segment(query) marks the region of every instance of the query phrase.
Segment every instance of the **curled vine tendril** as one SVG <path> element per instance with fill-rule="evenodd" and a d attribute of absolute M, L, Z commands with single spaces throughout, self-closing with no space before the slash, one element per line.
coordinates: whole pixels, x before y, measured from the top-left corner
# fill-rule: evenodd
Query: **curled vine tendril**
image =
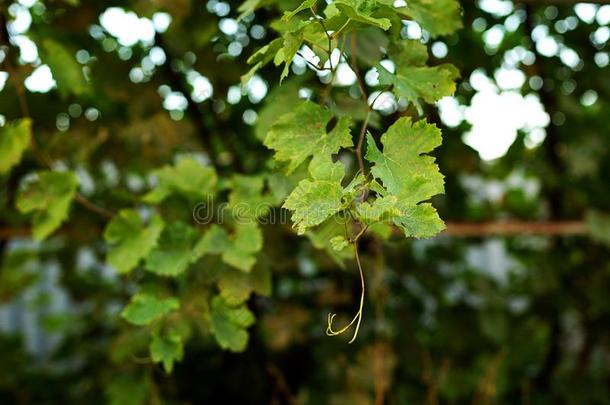
<path fill-rule="evenodd" d="M 344 327 L 338 330 L 333 330 L 333 321 L 337 314 L 333 313 L 328 314 L 326 334 L 329 336 L 336 336 L 346 332 L 355 322 L 356 324 L 354 335 L 348 343 L 350 344 L 354 342 L 357 337 L 360 325 L 362 319 L 364 298 L 365 294 L 365 284 L 364 275 L 359 256 L 358 249 L 358 244 L 357 242 L 360 236 L 366 231 L 366 226 L 353 241 L 356 261 L 359 271 L 361 282 L 361 292 L 360 303 L 358 311 L 351 321 Z"/>

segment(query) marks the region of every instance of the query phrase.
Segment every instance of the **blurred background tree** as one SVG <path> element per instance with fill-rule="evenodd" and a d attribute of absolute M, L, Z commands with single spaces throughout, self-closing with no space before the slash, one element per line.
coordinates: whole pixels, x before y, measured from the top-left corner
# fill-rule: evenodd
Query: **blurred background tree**
<path fill-rule="evenodd" d="M 131 326 L 119 315 L 140 284 L 154 291 L 143 272 L 123 276 L 107 263 L 108 246 L 102 241 L 108 219 L 125 207 L 138 207 L 139 198 L 160 183 L 169 190 L 208 182 L 212 175 L 186 176 L 186 185 L 168 184 L 181 173 L 169 172 L 169 183 L 154 169 L 186 159 L 216 167 L 220 189 L 236 191 L 235 173 L 255 175 L 268 168 L 271 153 L 261 142 L 274 119 L 312 91 L 303 81 L 315 74 L 300 56 L 291 64 L 292 77 L 277 85 L 281 70 L 272 66 L 260 70 L 243 86 L 239 78 L 250 69 L 245 60 L 276 36 L 270 24 L 281 15 L 275 8 L 264 7 L 238 20 L 240 1 L 21 1 L 0 3 L 0 131 L 21 131 L 31 125 L 35 147 L 7 174 L 13 162 L 0 162 L 0 403 L 610 404 L 610 123 L 606 115 L 609 92 L 610 5 L 573 3 L 571 0 L 465 0 L 461 2 L 464 29 L 435 40 L 415 22 L 405 22 L 401 37 L 425 41 L 431 53 L 431 65 L 450 62 L 460 69 L 461 79 L 454 97 L 444 98 L 425 114 L 444 129 L 444 144 L 435 153 L 446 182 L 446 193 L 433 202 L 449 226 L 438 238 L 420 240 L 393 238 L 380 244 L 375 238 L 362 242 L 369 286 L 359 340 L 329 338 L 323 332 L 327 312 L 339 309 L 348 314 L 360 296 L 352 262 L 342 269 L 334 253 L 315 241 L 297 237 L 288 225 L 266 226 L 257 264 L 247 277 L 209 256 L 196 264 L 197 270 L 188 280 L 168 281 L 163 291 L 178 291 L 191 325 L 171 324 L 175 336 L 194 335 L 183 350 L 172 344 L 172 333 L 158 342 L 172 372 L 170 375 L 148 353 L 150 334 Z M 61 192 L 75 194 L 69 220 L 43 242 L 35 242 L 29 216 L 16 209 L 20 184 L 40 185 L 29 190 L 39 204 L 24 211 L 51 211 L 54 178 L 32 179 L 31 172 L 49 167 L 76 172 L 78 183 Z M 247 300 L 246 317 L 256 316 L 256 322 L 231 325 L 242 344 L 246 328 L 250 334 L 246 351 L 234 354 L 217 346 L 222 340 L 206 324 L 223 306 L 208 308 L 208 286 L 213 279 L 225 299 Z M 390 119 L 415 113 L 389 93 L 379 95 L 370 125 L 381 129 Z M 350 95 L 359 89 L 348 65 L 335 81 L 336 111 L 358 118 Z M 195 204 L 205 195 L 184 198 L 168 193 L 162 209 L 165 218 L 191 223 Z M 372 35 L 357 45 L 373 62 L 382 57 L 383 39 Z M 174 264 L 176 239 L 189 242 L 189 231 L 179 226 L 166 234 L 169 261 Z M 146 234 L 125 234 L 118 224 L 114 237 L 134 239 L 131 251 L 120 253 L 139 255 L 146 248 Z M 375 89 L 375 75 L 365 60 L 361 66 L 367 88 Z M 275 201 L 277 195 L 256 195 L 256 183 L 243 183 L 254 197 Z M 39 221 L 63 222 L 51 214 L 39 215 Z M 283 9 L 294 9 L 300 1 L 280 2 Z M 266 178 L 271 194 L 283 187 Z M 180 271 L 157 263 L 157 271 Z M 172 309 L 171 301 L 155 306 Z M 145 229 L 154 233 L 154 220 Z"/>

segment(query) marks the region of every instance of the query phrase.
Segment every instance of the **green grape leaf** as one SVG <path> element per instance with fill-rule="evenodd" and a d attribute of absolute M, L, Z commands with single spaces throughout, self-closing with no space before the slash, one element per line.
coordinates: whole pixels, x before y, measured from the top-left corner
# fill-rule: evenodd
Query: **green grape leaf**
<path fill-rule="evenodd" d="M 460 6 L 458 0 L 409 0 L 406 8 L 398 9 L 403 13 L 413 18 L 434 37 L 441 35 L 448 35 L 453 33 L 462 27 L 460 12 Z"/>
<path fill-rule="evenodd" d="M 317 2 L 317 0 L 305 0 L 295 9 L 289 12 L 286 12 L 283 17 L 284 21 L 294 17 L 295 15 L 304 10 L 309 9 L 315 6 Z"/>
<path fill-rule="evenodd" d="M 279 23 L 274 25 L 274 28 L 278 30 L 281 34 L 283 39 L 282 47 L 277 52 L 274 57 L 274 65 L 279 66 L 283 63 L 284 67 L 280 77 L 280 85 L 287 76 L 288 76 L 291 64 L 295 56 L 302 46 L 304 42 L 315 44 L 326 48 L 328 44 L 327 36 L 324 32 L 320 24 L 313 20 L 303 20 L 299 21 L 281 24 Z"/>
<path fill-rule="evenodd" d="M 162 219 L 157 215 L 153 216 L 146 227 L 137 211 L 133 210 L 121 210 L 110 222 L 107 226 L 104 233 L 104 238 L 111 247 L 107 256 L 107 262 L 115 268 L 120 273 L 128 273 L 139 264 L 140 260 L 147 256 L 148 254 L 157 243 L 157 241 L 165 225 Z"/>
<path fill-rule="evenodd" d="M 228 202 L 232 217 L 239 220 L 251 220 L 267 216 L 273 206 L 274 198 L 264 191 L 265 183 L 265 176 L 254 176 L 234 175 L 231 179 L 231 192 L 229 193 Z"/>
<path fill-rule="evenodd" d="M 299 235 L 304 234 L 307 229 L 320 224 L 341 210 L 343 203 L 344 190 L 341 183 L 345 173 L 345 169 L 341 162 L 333 162 L 327 161 L 319 162 L 317 158 L 311 161 L 310 169 L 313 178 L 302 180 L 287 198 L 283 206 L 285 208 L 292 211 L 292 215 L 293 227 L 296 228 Z"/>
<path fill-rule="evenodd" d="M 23 213 L 27 213 L 34 212 L 32 223 L 33 227 L 32 233 L 35 239 L 39 240 L 43 240 L 53 232 L 67 219 L 71 204 L 77 192 L 79 182 L 77 176 L 71 172 L 62 172 L 42 171 L 37 173 L 31 181 L 26 181 L 19 191 L 17 198 L 16 205 L 19 211 Z"/>
<path fill-rule="evenodd" d="M 249 15 L 254 13 L 258 9 L 266 5 L 270 4 L 275 0 L 246 0 L 239 6 L 237 10 L 240 14 L 237 20 L 240 20 Z"/>
<path fill-rule="evenodd" d="M 246 329 L 254 323 L 255 319 L 253 314 L 245 305 L 237 306 L 230 306 L 221 296 L 217 296 L 212 299 L 210 320 L 211 326 L 211 331 L 218 343 L 223 349 L 227 349 L 234 352 L 240 352 L 246 349 L 249 338 L 248 333 Z"/>
<path fill-rule="evenodd" d="M 423 237 L 432 236 L 444 229 L 444 225 L 431 205 L 419 203 L 445 191 L 443 177 L 435 163 L 435 157 L 424 155 L 440 145 L 442 140 L 440 130 L 433 125 L 427 124 L 423 119 L 413 124 L 409 117 L 402 117 L 381 137 L 381 141 L 384 146 L 383 153 L 379 150 L 372 136 L 368 134 L 366 159 L 374 165 L 371 170 L 373 176 L 381 181 L 388 195 L 396 199 L 384 199 L 373 212 L 383 214 L 391 213 L 395 224 L 403 229 L 406 236 Z M 364 212 L 374 210 L 373 206 L 369 207 L 365 206 Z M 389 203 L 395 202 L 395 207 L 388 208 Z M 394 208 L 399 210 L 400 214 L 398 215 Z"/>
<path fill-rule="evenodd" d="M 23 153 L 27 150 L 31 142 L 31 119 L 21 119 L 9 123 L 0 129 L 0 175 L 7 173 L 21 161 Z"/>
<path fill-rule="evenodd" d="M 176 277 L 183 273 L 188 267 L 192 263 L 200 257 L 200 251 L 195 249 L 198 237 L 197 231 L 192 227 L 180 222 L 174 222 L 163 230 L 156 246 L 147 255 L 145 261 L 145 266 L 146 270 L 161 276 Z"/>
<path fill-rule="evenodd" d="M 271 294 L 271 274 L 270 270 L 267 266 L 257 265 L 248 273 L 227 267 L 220 270 L 218 276 L 218 286 L 220 291 L 220 295 L 228 305 L 238 305 L 246 301 L 253 292 L 267 296 Z"/>
<path fill-rule="evenodd" d="M 339 120 L 334 128 L 328 134 L 326 128 L 332 117 L 332 112 L 327 109 L 309 101 L 305 101 L 293 111 L 281 116 L 271 127 L 264 142 L 265 146 L 276 151 L 274 158 L 279 161 L 288 162 L 287 173 L 291 173 L 309 157 L 329 157 L 339 151 L 341 147 L 349 147 L 353 145 L 350 130 L 350 120 L 344 117 Z"/>
<path fill-rule="evenodd" d="M 383 240 L 387 240 L 391 237 L 392 233 L 392 227 L 389 223 L 377 222 L 379 223 L 374 223 L 369 226 L 369 231 L 372 232 L 378 236 Z"/>
<path fill-rule="evenodd" d="M 174 362 L 182 360 L 184 355 L 184 343 L 182 339 L 182 336 L 173 329 L 171 329 L 162 335 L 158 334 L 154 334 L 150 345 L 150 352 L 152 360 L 156 363 L 162 363 L 165 371 L 167 374 L 172 373 Z"/>
<path fill-rule="evenodd" d="M 435 208 L 430 203 L 422 203 L 411 207 L 399 205 L 402 210 L 402 215 L 395 217 L 393 221 L 398 227 L 402 229 L 406 236 L 410 236 L 420 238 L 425 238 L 434 236 L 445 229 L 445 224 L 440 218 Z"/>
<path fill-rule="evenodd" d="M 179 301 L 173 297 L 164 298 L 152 293 L 146 292 L 139 292 L 131 298 L 131 300 L 121 313 L 121 317 L 132 324 L 139 326 L 147 325 L 161 318 L 171 312 L 180 308 Z"/>
<path fill-rule="evenodd" d="M 259 70 L 273 60 L 278 51 L 282 48 L 284 42 L 282 38 L 277 38 L 259 49 L 248 58 L 247 63 L 254 66 L 245 74 L 241 78 L 241 83 L 245 86 Z"/>
<path fill-rule="evenodd" d="M 118 374 L 113 373 L 112 378 L 105 390 L 109 405 L 143 405 L 149 402 L 147 400 L 150 394 L 150 384 L 148 380 L 140 376 L 120 373 Z"/>
<path fill-rule="evenodd" d="M 423 111 L 419 99 L 427 103 L 432 104 L 444 97 L 452 95 L 456 88 L 455 81 L 459 76 L 459 71 L 453 65 L 445 64 L 433 67 L 398 66 L 396 74 L 392 74 L 380 64 L 376 65 L 379 76 L 379 83 L 382 85 L 392 85 L 394 94 L 398 97 L 403 97 L 408 101 L 417 106 L 419 111 Z"/>
<path fill-rule="evenodd" d="M 372 202 L 364 202 L 361 204 L 357 205 L 357 212 L 361 221 L 366 224 L 371 224 L 392 218 L 401 214 L 401 211 L 397 208 L 398 202 L 398 197 L 391 195 L 387 196 L 379 197 Z"/>
<path fill-rule="evenodd" d="M 388 54 L 399 70 L 403 67 L 416 66 L 423 67 L 428 60 L 428 51 L 426 45 L 418 40 L 401 40 L 397 42 L 390 42 L 388 49 Z"/>
<path fill-rule="evenodd" d="M 196 257 L 200 257 L 206 254 L 220 254 L 226 251 L 231 245 L 231 241 L 228 233 L 224 228 L 214 223 L 204 234 L 202 238 L 199 240 L 194 248 L 193 253 Z"/>
<path fill-rule="evenodd" d="M 269 129 L 278 117 L 291 111 L 301 102 L 298 93 L 303 84 L 303 76 L 295 76 L 284 82 L 282 86 L 277 86 L 265 97 L 263 107 L 258 110 L 258 118 L 255 125 L 255 135 L 259 140 L 264 141 Z"/>
<path fill-rule="evenodd" d="M 349 244 L 349 243 L 345 238 L 344 236 L 335 236 L 330 239 L 330 243 L 332 247 L 332 249 L 339 252 L 346 248 Z"/>
<path fill-rule="evenodd" d="M 200 164 L 198 161 L 192 158 L 185 158 L 178 161 L 175 166 L 166 166 L 154 171 L 159 183 L 153 190 L 144 196 L 144 201 L 150 203 L 156 204 L 161 202 L 170 195 L 177 194 L 184 196 L 192 200 L 204 200 L 209 197 L 214 195 L 217 181 L 217 176 L 214 168 Z"/>
<path fill-rule="evenodd" d="M 284 33 L 282 46 L 276 53 L 274 57 L 274 64 L 279 67 L 283 62 L 284 67 L 280 76 L 280 84 L 288 76 L 290 67 L 294 58 L 301 47 L 303 43 L 304 39 L 302 31 L 298 30 L 299 31 Z"/>
<path fill-rule="evenodd" d="M 252 220 L 241 222 L 237 222 L 235 226 L 235 233 L 231 235 L 222 227 L 215 224 L 210 227 L 196 245 L 193 250 L 193 255 L 200 257 L 205 254 L 221 254 L 222 261 L 235 268 L 247 273 L 252 269 L 256 262 L 256 254 L 263 248 L 263 235 L 261 230 L 257 223 Z"/>
<path fill-rule="evenodd" d="M 345 237 L 347 229 L 353 226 L 347 219 L 337 215 L 333 216 L 321 224 L 307 231 L 305 235 L 316 249 L 324 250 L 329 257 L 339 266 L 343 268 L 345 267 L 344 260 L 353 257 L 353 249 L 343 249 L 339 251 L 335 250 L 331 240 L 338 241 L 337 237 Z"/>
<path fill-rule="evenodd" d="M 42 55 L 43 60 L 49 67 L 57 84 L 59 93 L 64 97 L 73 94 L 77 96 L 85 94 L 89 91 L 89 85 L 83 73 L 82 67 L 78 63 L 75 58 L 74 53 L 69 51 L 62 45 L 58 42 L 49 38 L 42 39 L 42 46 L 43 50 Z"/>
<path fill-rule="evenodd" d="M 335 0 L 332 4 L 345 16 L 349 18 L 349 20 L 356 21 L 361 23 L 378 27 L 384 30 L 388 30 L 392 26 L 390 19 L 378 16 L 379 11 L 386 11 L 387 7 L 382 3 L 376 0 Z"/>
<path fill-rule="evenodd" d="M 236 223 L 236 231 L 230 245 L 222 254 L 222 260 L 226 263 L 236 268 L 245 272 L 249 272 L 256 262 L 256 253 L 262 249 L 263 245 L 263 234 L 256 222 Z"/>

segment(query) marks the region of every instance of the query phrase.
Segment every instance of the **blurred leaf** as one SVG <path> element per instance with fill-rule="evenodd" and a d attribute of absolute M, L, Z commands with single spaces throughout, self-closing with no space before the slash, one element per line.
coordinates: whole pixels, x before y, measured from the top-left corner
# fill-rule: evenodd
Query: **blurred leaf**
<path fill-rule="evenodd" d="M 268 267 L 261 265 L 257 265 L 248 273 L 239 270 L 228 268 L 219 270 L 218 279 L 218 284 L 221 296 L 228 305 L 238 305 L 246 301 L 253 292 L 267 296 L 271 294 L 271 273 Z"/>
<path fill-rule="evenodd" d="M 238 352 L 245 350 L 249 337 L 248 333 L 246 329 L 253 324 L 255 320 L 254 316 L 245 305 L 237 306 L 232 306 L 225 302 L 222 297 L 217 296 L 212 299 L 211 306 L 211 330 L 220 346 L 231 351 Z"/>
<path fill-rule="evenodd" d="M 35 271 L 39 265 L 36 260 L 36 252 L 24 249 L 17 249 L 6 252 L 0 267 L 0 303 L 4 303 L 13 299 L 23 292 L 27 288 L 32 285 L 35 281 L 39 279 L 39 274 Z"/>
<path fill-rule="evenodd" d="M 228 232 L 221 226 L 217 224 L 212 224 L 199 241 L 194 248 L 193 253 L 196 256 L 200 257 L 206 254 L 220 254 L 227 250 L 230 247 L 231 243 Z"/>
<path fill-rule="evenodd" d="M 54 78 L 57 83 L 58 90 L 62 97 L 66 97 L 71 94 L 78 96 L 86 93 L 90 90 L 81 66 L 77 62 L 73 53 L 69 51 L 60 43 L 50 38 L 46 38 L 42 40 L 42 47 L 44 51 L 42 56 L 43 62 L 49 65 Z"/>
<path fill-rule="evenodd" d="M 610 215 L 596 211 L 591 210 L 586 213 L 586 224 L 592 238 L 599 242 L 610 246 Z"/>
<path fill-rule="evenodd" d="M 253 222 L 236 225 L 236 231 L 230 246 L 223 252 L 222 257 L 223 261 L 243 271 L 248 272 L 252 269 L 256 261 L 256 253 L 262 249 L 263 243 L 263 235 L 258 224 Z"/>
<path fill-rule="evenodd" d="M 34 178 L 30 179 L 23 184 L 19 191 L 16 202 L 17 209 L 23 213 L 29 213 L 34 212 L 32 233 L 35 239 L 40 240 L 44 239 L 52 233 L 67 219 L 72 201 L 76 194 L 79 182 L 77 176 L 71 172 L 62 172 L 42 171 L 35 174 Z"/>
<path fill-rule="evenodd" d="M 184 346 L 181 335 L 172 329 L 169 330 L 169 331 L 163 334 L 154 334 L 150 347 L 150 351 L 152 359 L 155 363 L 162 363 L 165 370 L 168 374 L 172 372 L 174 363 L 176 361 L 181 361 L 184 355 Z"/>
<path fill-rule="evenodd" d="M 133 210 L 121 210 L 108 224 L 104 233 L 104 238 L 110 246 L 110 250 L 107 257 L 108 263 L 117 269 L 118 273 L 127 273 L 134 269 L 143 258 L 157 245 L 157 241 L 165 225 L 162 219 L 157 215 L 152 217 L 148 225 L 144 225 L 137 211 Z"/>
<path fill-rule="evenodd" d="M 143 201 L 150 203 L 159 203 L 172 194 L 177 194 L 182 195 L 190 199 L 203 201 L 207 198 L 215 194 L 215 188 L 217 181 L 217 176 L 214 167 L 204 166 L 196 160 L 192 158 L 183 158 L 174 166 L 166 166 L 160 169 L 153 171 L 160 183 L 150 192 L 144 196 Z"/>
<path fill-rule="evenodd" d="M 154 246 L 146 257 L 145 264 L 146 270 L 162 276 L 176 277 L 183 273 L 191 263 L 197 260 L 200 256 L 198 251 L 194 249 L 198 235 L 195 229 L 181 222 L 174 222 L 164 229 L 155 248 Z"/>
<path fill-rule="evenodd" d="M 31 119 L 23 119 L 8 123 L 4 127 L 0 127 L 0 175 L 7 173 L 16 165 L 20 162 L 23 154 L 30 146 L 31 138 Z"/>
<path fill-rule="evenodd" d="M 169 313 L 179 308 L 179 302 L 175 297 L 163 298 L 153 293 L 145 292 L 139 292 L 131 298 L 130 302 L 122 311 L 121 316 L 129 322 L 135 325 L 142 326 L 147 325 Z"/>
<path fill-rule="evenodd" d="M 412 17 L 418 22 L 434 37 L 441 35 L 447 35 L 453 33 L 462 27 L 460 12 L 460 3 L 456 0 L 409 0 L 403 13 Z"/>
<path fill-rule="evenodd" d="M 110 405 L 142 405 L 147 403 L 147 399 L 150 394 L 150 384 L 144 377 L 121 373 L 114 376 L 106 388 L 106 395 Z"/>

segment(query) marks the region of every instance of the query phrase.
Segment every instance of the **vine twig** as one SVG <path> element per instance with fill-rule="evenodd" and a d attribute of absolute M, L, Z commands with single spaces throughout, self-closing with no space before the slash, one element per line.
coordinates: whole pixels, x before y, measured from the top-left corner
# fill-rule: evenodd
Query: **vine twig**
<path fill-rule="evenodd" d="M 358 248 L 358 242 L 360 238 L 367 230 L 368 226 L 364 226 L 361 230 L 351 242 L 354 248 L 356 261 L 359 272 L 361 283 L 361 292 L 359 308 L 356 314 L 348 324 L 342 328 L 335 331 L 332 326 L 333 321 L 337 314 L 333 313 L 328 314 L 326 334 L 329 336 L 336 336 L 346 332 L 355 322 L 356 324 L 353 337 L 348 343 L 350 344 L 354 342 L 357 337 L 362 318 L 365 293 L 365 283 L 364 274 L 359 255 Z"/>

